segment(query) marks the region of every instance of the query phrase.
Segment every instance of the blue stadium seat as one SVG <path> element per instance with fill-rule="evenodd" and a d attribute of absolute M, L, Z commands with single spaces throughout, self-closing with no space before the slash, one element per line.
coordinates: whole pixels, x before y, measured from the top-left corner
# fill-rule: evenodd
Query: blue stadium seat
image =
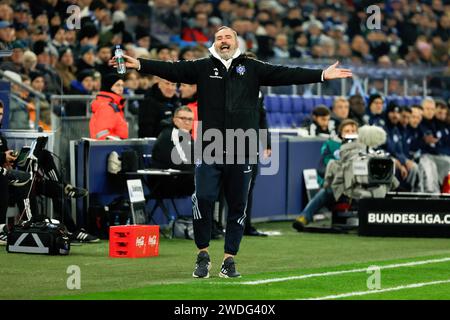
<path fill-rule="evenodd" d="M 280 124 L 281 128 L 292 128 L 294 123 L 294 118 L 292 113 L 280 113 Z"/>
<path fill-rule="evenodd" d="M 420 96 L 416 96 L 414 97 L 413 98 L 414 104 L 422 105 L 421 104 L 421 103 L 423 99 L 424 98 Z"/>
<path fill-rule="evenodd" d="M 274 128 L 280 128 L 281 124 L 280 113 L 276 112 L 275 113 L 271 113 L 269 116 L 269 127 Z"/>
<path fill-rule="evenodd" d="M 406 99 L 404 97 L 400 96 L 398 96 L 397 98 L 396 96 L 396 101 L 399 106 L 403 106 L 407 105 Z"/>
<path fill-rule="evenodd" d="M 291 102 L 291 98 L 290 95 L 286 95 L 282 94 L 284 95 L 279 95 L 280 107 L 280 112 L 284 113 L 288 113 L 292 112 Z"/>
<path fill-rule="evenodd" d="M 303 98 L 304 97 L 295 95 L 291 97 L 292 101 L 292 112 L 297 113 L 303 112 Z"/>
<path fill-rule="evenodd" d="M 324 104 L 324 102 L 322 96 L 315 96 L 313 97 L 312 98 L 314 103 L 314 107 L 318 106 L 319 105 Z"/>
<path fill-rule="evenodd" d="M 279 112 L 280 108 L 280 104 L 279 97 L 278 95 L 269 94 L 264 97 L 264 101 L 267 112 Z"/>
<path fill-rule="evenodd" d="M 303 109 L 304 113 L 310 114 L 314 108 L 315 107 L 313 99 L 310 97 L 303 97 Z"/>
<path fill-rule="evenodd" d="M 334 99 L 334 97 L 328 96 L 323 96 L 323 103 L 328 107 L 331 109 Z"/>
<path fill-rule="evenodd" d="M 306 116 L 304 115 L 306 114 L 301 113 L 298 113 L 294 114 L 294 119 L 295 127 L 301 127 L 302 123 Z"/>

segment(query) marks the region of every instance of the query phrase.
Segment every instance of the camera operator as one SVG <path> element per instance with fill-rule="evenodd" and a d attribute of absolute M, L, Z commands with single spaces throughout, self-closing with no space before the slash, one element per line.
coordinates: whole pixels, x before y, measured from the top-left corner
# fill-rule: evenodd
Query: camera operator
<path fill-rule="evenodd" d="M 341 122 L 338 128 L 338 137 L 332 138 L 326 141 L 321 148 L 321 157 L 318 171 L 325 173 L 325 170 L 321 170 L 321 168 L 327 168 L 330 161 L 339 159 L 339 150 L 343 141 L 348 137 L 357 134 L 358 126 L 355 120 L 346 119 Z M 322 189 L 320 189 L 303 210 L 299 217 L 294 221 L 293 226 L 297 231 L 302 231 L 307 224 L 313 220 L 313 216 L 322 208 L 325 206 L 330 207 L 337 202 L 334 199 L 332 190 L 329 185 L 324 184 Z M 320 183 L 323 184 L 323 177 L 319 175 Z"/>

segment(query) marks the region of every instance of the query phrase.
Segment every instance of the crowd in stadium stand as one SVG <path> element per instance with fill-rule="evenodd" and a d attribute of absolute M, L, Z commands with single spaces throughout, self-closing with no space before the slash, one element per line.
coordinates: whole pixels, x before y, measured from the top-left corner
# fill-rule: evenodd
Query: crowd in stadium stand
<path fill-rule="evenodd" d="M 450 5 L 441 0 L 416 1 L 410 0 L 367 1 L 361 0 L 316 0 L 312 1 L 272 0 L 255 1 L 251 0 L 158 0 L 152 1 L 98 0 L 0 1 L 0 49 L 12 49 L 12 56 L 0 58 L 0 69 L 6 71 L 9 78 L 31 86 L 35 90 L 44 94 L 48 99 L 41 99 L 40 125 L 45 129 L 49 128 L 51 112 L 67 115 L 86 115 L 85 104 L 71 103 L 63 110 L 50 110 L 49 96 L 53 94 L 76 94 L 87 95 L 100 91 L 101 77 L 112 71 L 108 64 L 116 45 L 121 45 L 127 55 L 168 61 L 197 59 L 206 56 L 215 31 L 220 25 L 227 25 L 236 30 L 241 52 L 253 52 L 262 60 L 277 58 L 300 58 L 303 62 L 325 59 L 336 60 L 356 66 L 374 65 L 380 68 L 441 67 L 443 72 L 437 77 L 429 78 L 430 94 L 438 101 L 424 100 L 421 107 L 414 105 L 388 105 L 381 96 L 337 98 L 332 109 L 316 105 L 310 122 L 304 125 L 309 131 L 317 130 L 323 133 L 338 127 L 346 112 L 360 125 L 366 123 L 380 125 L 395 136 L 399 135 L 406 144 L 402 150 L 398 149 L 397 141 L 387 147 L 397 159 L 396 166 L 405 178 L 418 161 L 417 152 L 449 157 L 449 114 L 448 109 L 450 69 L 449 59 Z M 130 71 L 125 77 L 125 94 L 145 94 L 147 98 L 144 103 L 155 100 L 170 101 L 174 109 L 182 104 L 179 92 L 173 84 L 173 89 L 160 89 L 170 85 L 159 79 Z M 13 84 L 12 88 L 15 98 L 11 100 L 11 128 L 31 128 L 35 118 L 35 100 L 27 91 Z M 379 28 L 372 29 L 367 22 L 369 18 L 376 18 L 366 11 L 368 6 L 376 4 L 381 11 Z M 421 147 L 408 145 L 411 135 L 430 136 L 434 137 L 423 140 Z M 315 118 L 331 118 L 330 124 L 316 126 Z M 142 114 L 139 104 L 131 104 L 130 111 L 137 115 Z M 425 111 L 432 103 L 437 111 Z M 423 113 L 423 119 L 418 120 L 418 113 Z M 411 120 L 405 120 L 411 114 Z"/>

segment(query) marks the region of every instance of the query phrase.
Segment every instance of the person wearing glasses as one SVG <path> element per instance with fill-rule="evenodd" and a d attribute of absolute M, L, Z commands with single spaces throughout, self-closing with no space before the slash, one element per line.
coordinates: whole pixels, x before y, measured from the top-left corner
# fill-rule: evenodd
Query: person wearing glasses
<path fill-rule="evenodd" d="M 186 106 L 181 106 L 175 110 L 174 115 L 170 121 L 162 121 L 163 128 L 154 145 L 152 151 L 152 158 L 151 167 L 155 169 L 173 169 L 190 172 L 193 174 L 185 174 L 166 176 L 153 176 L 149 180 L 150 188 L 158 190 L 157 196 L 163 198 L 169 198 L 187 196 L 191 196 L 194 191 L 194 165 L 192 159 L 194 151 L 193 149 L 194 143 L 191 134 L 192 124 L 194 120 L 194 113 Z M 155 188 L 156 184 L 159 187 Z"/>

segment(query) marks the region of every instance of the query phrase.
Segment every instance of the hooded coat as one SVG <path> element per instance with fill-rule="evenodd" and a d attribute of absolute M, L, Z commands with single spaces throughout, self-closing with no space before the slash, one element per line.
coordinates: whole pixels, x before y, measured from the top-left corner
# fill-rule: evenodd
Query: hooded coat
<path fill-rule="evenodd" d="M 92 116 L 89 123 L 90 137 L 93 139 L 105 140 L 107 138 L 118 139 L 128 139 L 128 124 L 125 119 L 124 112 L 124 105 L 125 101 L 121 96 L 111 92 L 104 91 L 100 91 L 97 95 L 91 106 Z"/>

